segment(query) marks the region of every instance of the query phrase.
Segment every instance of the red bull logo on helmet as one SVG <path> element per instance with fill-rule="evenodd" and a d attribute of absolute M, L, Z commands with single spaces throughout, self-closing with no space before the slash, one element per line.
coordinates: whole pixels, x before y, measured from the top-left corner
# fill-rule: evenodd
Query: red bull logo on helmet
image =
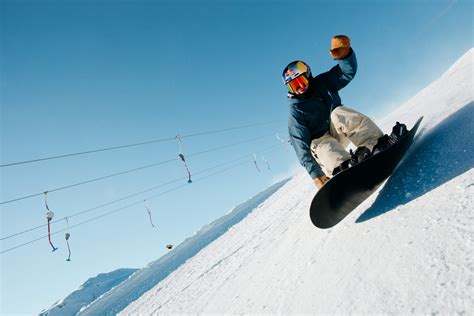
<path fill-rule="evenodd" d="M 300 61 L 296 61 L 291 63 L 285 68 L 283 75 L 284 80 L 285 84 L 286 84 L 297 77 L 306 73 L 310 73 L 310 69 L 309 68 L 304 62 Z"/>

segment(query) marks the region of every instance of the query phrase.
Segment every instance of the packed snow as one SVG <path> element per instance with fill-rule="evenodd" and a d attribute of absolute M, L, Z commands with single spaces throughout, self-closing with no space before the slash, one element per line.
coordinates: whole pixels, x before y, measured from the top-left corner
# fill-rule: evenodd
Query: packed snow
<path fill-rule="evenodd" d="M 80 288 L 72 293 L 64 299 L 57 302 L 48 309 L 41 312 L 39 316 L 70 315 L 74 315 L 78 313 L 80 309 L 92 302 L 115 286 L 121 283 L 138 269 L 118 269 L 109 273 L 104 273 L 90 279 L 80 286 Z"/>
<path fill-rule="evenodd" d="M 93 294 L 97 299 L 98 289 L 92 287 L 101 282 L 103 290 L 105 288 L 104 281 L 110 274 L 97 277 L 86 282 L 79 290 L 72 293 L 66 299 L 55 304 L 47 310 L 42 312 L 42 315 L 56 315 L 55 312 L 62 312 L 69 315 L 76 314 L 82 309 L 86 311 L 85 314 L 103 315 L 107 314 L 114 315 L 166 277 L 172 272 L 210 243 L 226 232 L 228 229 L 240 221 L 259 205 L 286 183 L 290 179 L 286 179 L 277 183 L 243 203 L 235 207 L 226 215 L 203 227 L 191 237 L 182 242 L 169 253 L 130 276 L 130 282 L 125 282 L 119 285 L 124 279 L 118 277 L 111 292 L 103 291 L 99 294 L 106 293 L 96 300 L 90 299 L 92 297 L 90 289 L 94 290 Z M 113 287 L 110 285 L 108 291 Z M 65 309 L 66 304 L 69 309 Z M 78 302 L 83 303 L 79 306 Z"/>
<path fill-rule="evenodd" d="M 166 256 L 147 266 L 81 310 L 82 315 L 128 314 L 214 313 L 332 313 L 415 313 L 472 314 L 474 310 L 474 255 L 473 251 L 474 223 L 474 122 L 474 49 L 470 49 L 441 77 L 379 123 L 387 133 L 395 121 L 405 122 L 410 127 L 419 116 L 424 116 L 421 129 L 411 150 L 393 174 L 380 189 L 334 228 L 326 230 L 317 229 L 311 223 L 308 212 L 312 197 L 316 190 L 304 170 L 290 179 L 274 186 L 233 214 L 238 216 L 224 226 L 212 224 L 203 231 L 213 237 L 204 242 L 201 237 L 189 239 Z"/>

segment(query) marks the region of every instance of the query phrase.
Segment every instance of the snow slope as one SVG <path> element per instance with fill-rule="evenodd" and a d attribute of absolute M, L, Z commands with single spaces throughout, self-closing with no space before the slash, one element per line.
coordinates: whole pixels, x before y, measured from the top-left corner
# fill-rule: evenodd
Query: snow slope
<path fill-rule="evenodd" d="M 224 216 L 217 220 L 203 227 L 193 236 L 185 240 L 172 251 L 133 274 L 127 281 L 117 286 L 81 310 L 80 315 L 114 315 L 123 309 L 133 301 L 137 299 L 144 293 L 152 288 L 189 259 L 195 255 L 202 249 L 223 234 L 231 227 L 243 219 L 253 210 L 259 207 L 260 204 L 286 183 L 290 179 L 286 179 L 277 183 L 245 202 L 237 206 Z"/>
<path fill-rule="evenodd" d="M 474 205 L 474 127 L 473 67 L 474 49 L 471 49 L 440 78 L 382 121 L 386 131 L 397 119 L 412 124 L 419 116 L 424 115 L 423 131 L 409 155 L 379 192 L 366 201 L 338 226 L 329 230 L 319 230 L 312 227 L 308 217 L 308 209 L 314 189 L 306 174 L 299 174 L 244 219 L 196 255 L 124 310 L 122 314 L 181 313 L 442 313 L 474 313 L 473 261 Z"/>
<path fill-rule="evenodd" d="M 223 229 L 213 223 L 204 232 L 213 236 L 203 243 L 199 234 L 187 240 L 172 252 L 141 270 L 82 310 L 82 314 L 102 315 L 119 311 L 123 314 L 218 313 L 342 313 L 445 313 L 474 313 L 474 279 L 473 244 L 474 228 L 474 124 L 473 67 L 474 49 L 471 49 L 441 77 L 379 123 L 388 132 L 396 119 L 412 125 L 419 116 L 424 115 L 421 132 L 408 155 L 384 186 L 335 227 L 326 231 L 314 228 L 309 219 L 308 209 L 315 189 L 304 170 L 285 183 L 281 183 L 261 196 L 257 203 L 249 203 L 239 217 Z"/>
<path fill-rule="evenodd" d="M 118 269 L 109 273 L 100 274 L 97 276 L 88 280 L 77 290 L 73 292 L 64 299 L 59 301 L 54 304 L 47 310 L 43 310 L 40 314 L 41 316 L 68 315 L 74 315 L 78 313 L 82 307 L 87 305 L 112 288 L 125 280 L 138 269 Z"/>

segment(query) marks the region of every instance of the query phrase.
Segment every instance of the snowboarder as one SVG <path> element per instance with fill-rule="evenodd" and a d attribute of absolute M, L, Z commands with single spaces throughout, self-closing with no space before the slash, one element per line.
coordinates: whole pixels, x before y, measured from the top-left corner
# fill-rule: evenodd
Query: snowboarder
<path fill-rule="evenodd" d="M 359 162 L 368 157 L 373 153 L 388 146 L 387 139 L 377 125 L 368 117 L 356 111 L 342 105 L 338 91 L 346 86 L 355 76 L 357 69 L 357 63 L 355 53 L 351 47 L 349 37 L 342 35 L 332 37 L 330 55 L 339 63 L 328 71 L 313 77 L 309 66 L 304 61 L 294 61 L 285 68 L 282 75 L 285 84 L 288 89 L 288 97 L 290 104 L 290 110 L 288 126 L 290 139 L 300 162 L 306 169 L 318 189 L 334 175 L 354 164 Z M 350 142 L 359 148 L 354 153 L 349 153 L 345 149 Z"/>

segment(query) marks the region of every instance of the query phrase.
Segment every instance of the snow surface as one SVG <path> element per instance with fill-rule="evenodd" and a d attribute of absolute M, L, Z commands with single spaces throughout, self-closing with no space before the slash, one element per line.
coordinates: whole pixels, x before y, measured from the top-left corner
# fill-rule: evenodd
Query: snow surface
<path fill-rule="evenodd" d="M 277 183 L 245 202 L 235 207 L 226 215 L 203 227 L 193 236 L 184 241 L 167 254 L 159 259 L 149 264 L 144 268 L 135 273 L 125 282 L 117 286 L 81 310 L 80 315 L 114 315 L 123 309 L 133 301 L 152 288 L 189 259 L 195 255 L 201 250 L 227 231 L 231 227 L 239 222 L 260 205 L 264 201 L 286 183 L 290 179 L 286 179 Z"/>
<path fill-rule="evenodd" d="M 87 305 L 115 286 L 126 280 L 129 276 L 138 269 L 118 269 L 109 273 L 104 273 L 90 279 L 80 286 L 80 288 L 72 293 L 64 299 L 55 303 L 47 310 L 43 310 L 40 314 L 40 316 L 69 315 L 74 315 L 78 313 L 82 307 Z"/>
<path fill-rule="evenodd" d="M 263 193 L 256 203 L 251 201 L 237 213 L 239 217 L 224 227 L 211 223 L 203 232 L 213 236 L 203 243 L 200 233 L 184 242 L 172 252 L 142 269 L 82 310 L 81 314 L 90 315 L 120 314 L 220 313 L 332 313 L 417 313 L 474 314 L 474 255 L 473 251 L 474 231 L 474 122 L 474 49 L 470 49 L 441 77 L 379 123 L 388 132 L 396 120 L 412 125 L 418 117 L 424 116 L 421 131 L 408 155 L 382 187 L 338 225 L 328 230 L 320 230 L 311 225 L 308 210 L 315 188 L 304 171 Z"/>

